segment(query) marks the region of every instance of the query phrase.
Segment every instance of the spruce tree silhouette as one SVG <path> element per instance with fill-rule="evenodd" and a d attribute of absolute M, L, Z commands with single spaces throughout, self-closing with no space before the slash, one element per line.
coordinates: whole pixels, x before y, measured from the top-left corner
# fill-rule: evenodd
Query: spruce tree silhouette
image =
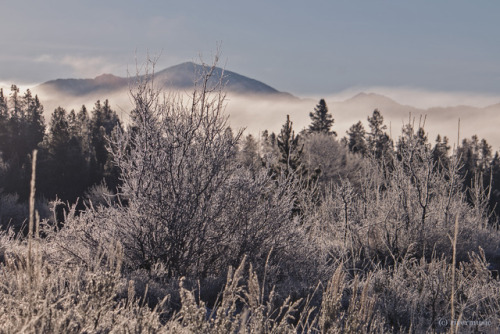
<path fill-rule="evenodd" d="M 321 99 L 314 109 L 314 112 L 311 112 L 310 115 L 312 122 L 309 126 L 309 132 L 313 133 L 318 132 L 336 135 L 338 134 L 334 131 L 330 130 L 334 122 L 332 115 L 328 112 L 328 108 L 324 99 Z"/>

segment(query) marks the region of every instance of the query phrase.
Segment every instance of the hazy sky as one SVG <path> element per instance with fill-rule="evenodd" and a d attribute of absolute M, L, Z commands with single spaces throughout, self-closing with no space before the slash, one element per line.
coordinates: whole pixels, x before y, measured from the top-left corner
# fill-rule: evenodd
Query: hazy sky
<path fill-rule="evenodd" d="M 500 95 L 500 1 L 451 0 L 447 1 L 385 1 L 379 0 L 345 1 L 200 1 L 65 0 L 25 1 L 4 2 L 0 11 L 0 82 L 24 84 L 41 82 L 57 78 L 80 77 L 94 77 L 105 72 L 126 77 L 128 68 L 134 70 L 135 55 L 143 62 L 147 50 L 153 55 L 161 54 L 157 67 L 162 68 L 186 61 L 197 60 L 200 53 L 209 62 L 218 42 L 222 43 L 222 63 L 226 68 L 262 81 L 278 89 L 298 95 L 329 94 L 350 88 L 377 86 L 415 88 L 427 90 L 471 92 Z"/>

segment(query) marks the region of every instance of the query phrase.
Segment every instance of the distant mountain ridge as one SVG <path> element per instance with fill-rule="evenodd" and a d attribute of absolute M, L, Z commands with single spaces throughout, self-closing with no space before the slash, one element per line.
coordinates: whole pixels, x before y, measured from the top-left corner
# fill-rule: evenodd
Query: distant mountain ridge
<path fill-rule="evenodd" d="M 49 91 L 53 93 L 62 93 L 76 97 L 81 96 L 98 93 L 111 93 L 126 89 L 137 79 L 133 77 L 129 78 L 120 77 L 110 74 L 104 74 L 92 79 L 59 79 L 48 81 L 36 87 L 36 91 Z M 276 97 L 295 98 L 294 96 L 288 93 L 282 92 L 262 82 L 239 74 L 231 71 L 216 67 L 213 72 L 210 84 L 214 85 L 221 78 L 227 92 L 248 95 L 263 95 Z M 167 89 L 184 90 L 192 88 L 196 79 L 204 72 L 204 66 L 190 62 L 186 62 L 165 69 L 155 73 L 155 80 L 163 88 Z"/>

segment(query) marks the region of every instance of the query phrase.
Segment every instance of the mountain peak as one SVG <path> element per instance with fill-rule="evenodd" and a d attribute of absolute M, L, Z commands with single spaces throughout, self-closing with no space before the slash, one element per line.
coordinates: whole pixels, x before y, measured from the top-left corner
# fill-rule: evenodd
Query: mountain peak
<path fill-rule="evenodd" d="M 212 73 L 212 77 L 209 84 L 216 85 L 221 77 L 226 89 L 229 92 L 245 95 L 270 95 L 284 97 L 294 97 L 290 94 L 281 92 L 270 86 L 262 82 L 222 68 L 215 67 Z M 209 65 L 203 65 L 192 62 L 185 62 L 180 64 L 169 67 L 161 71 L 156 73 L 156 79 L 168 88 L 175 88 L 188 89 L 193 87 L 193 82 L 201 76 L 204 70 L 204 66 L 211 66 Z"/>
<path fill-rule="evenodd" d="M 351 98 L 351 100 L 366 99 L 382 99 L 389 100 L 393 101 L 393 100 L 383 95 L 375 93 L 371 93 L 361 92 Z"/>
<path fill-rule="evenodd" d="M 106 93 L 118 91 L 128 87 L 130 79 L 116 76 L 112 74 L 103 74 L 91 79 L 60 79 L 49 81 L 40 85 L 41 89 L 49 88 L 53 91 L 59 91 L 68 93 L 74 96 L 81 96 L 93 93 Z M 239 74 L 231 71 L 216 67 L 212 74 L 212 78 L 209 84 L 216 85 L 222 77 L 225 85 L 225 90 L 229 92 L 245 95 L 263 95 L 281 97 L 294 97 L 290 94 L 281 92 L 262 82 Z M 169 67 L 155 73 L 155 81 L 166 89 L 177 89 L 184 90 L 193 88 L 195 80 L 203 73 L 203 65 L 197 64 L 193 62 L 185 62 L 174 66 Z"/>
<path fill-rule="evenodd" d="M 118 77 L 112 74 L 106 73 L 105 74 L 101 74 L 93 79 L 99 82 L 106 82 L 117 79 Z"/>

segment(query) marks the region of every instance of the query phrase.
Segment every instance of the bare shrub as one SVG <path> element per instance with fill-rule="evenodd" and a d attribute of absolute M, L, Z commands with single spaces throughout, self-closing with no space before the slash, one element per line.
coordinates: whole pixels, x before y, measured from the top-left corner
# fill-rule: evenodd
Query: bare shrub
<path fill-rule="evenodd" d="M 459 175 L 460 164 L 458 158 L 453 158 L 446 167 L 438 168 L 428 145 L 421 141 L 411 127 L 407 127 L 400 141 L 398 153 L 390 163 L 383 164 L 371 159 L 363 163 L 359 175 L 359 188 L 346 179 L 327 189 L 317 210 L 311 213 L 308 217 L 311 230 L 326 252 L 343 257 L 347 254 L 353 258 L 371 260 L 376 259 L 393 262 L 406 256 L 424 257 L 429 260 L 434 256 L 446 255 L 451 260 L 451 249 L 448 236 L 453 235 L 454 221 L 457 216 L 460 222 L 458 237 L 457 257 L 459 261 L 467 260 L 467 252 L 477 251 L 479 246 L 485 249 L 486 254 L 494 254 L 500 243 L 500 235 L 487 224 L 488 218 L 484 206 L 472 206 L 466 202 Z"/>
<path fill-rule="evenodd" d="M 350 179 L 355 180 L 361 164 L 362 160 L 358 155 L 352 154 L 337 140 L 335 136 L 323 133 L 312 133 L 303 138 L 304 146 L 303 158 L 307 167 L 311 170 L 319 168 L 321 172 L 318 181 L 325 188 L 330 182 L 337 183 L 342 179 Z"/>

